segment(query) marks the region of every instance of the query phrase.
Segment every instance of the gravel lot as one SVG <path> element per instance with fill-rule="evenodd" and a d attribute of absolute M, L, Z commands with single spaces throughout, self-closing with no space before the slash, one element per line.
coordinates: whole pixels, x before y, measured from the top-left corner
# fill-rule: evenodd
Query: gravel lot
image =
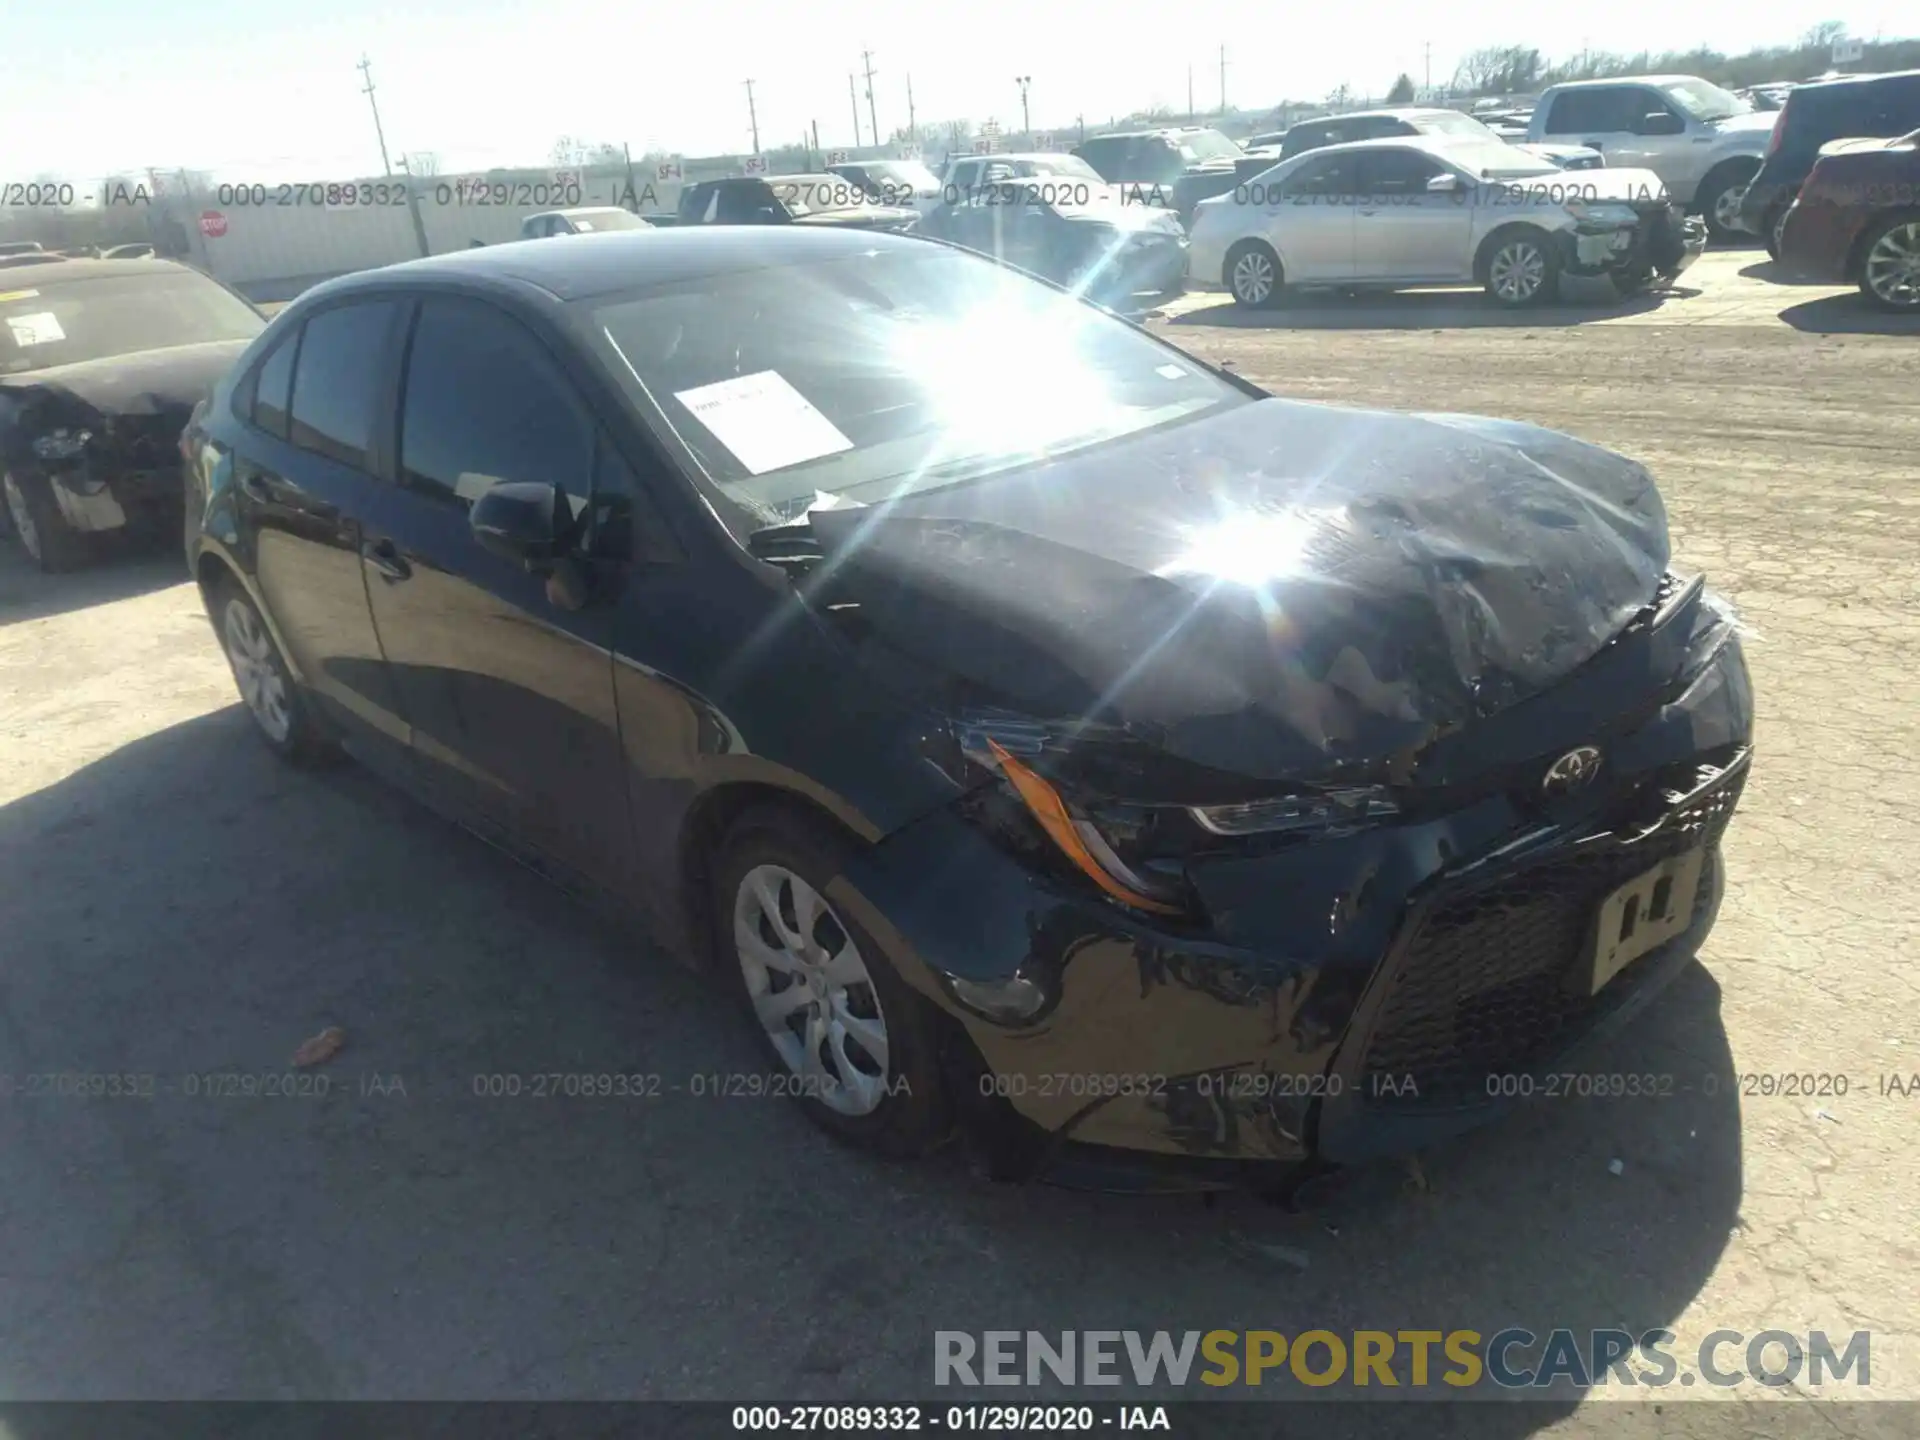
<path fill-rule="evenodd" d="M 1780 289 L 1754 274 L 1758 251 L 1708 255 L 1679 294 L 1619 310 L 1574 308 L 1515 324 L 1462 294 L 1319 301 L 1252 319 L 1209 297 L 1188 297 L 1158 322 L 1177 341 L 1283 393 L 1344 403 L 1483 412 L 1556 426 L 1643 459 L 1663 481 L 1681 562 L 1706 569 L 1751 623 L 1760 756 L 1728 844 L 1731 889 L 1701 962 L 1605 1056 L 1607 1069 L 1676 1075 L 1672 1099 L 1545 1104 L 1423 1161 L 1357 1175 L 1316 1214 L 1290 1215 L 1247 1199 L 1130 1199 L 988 1185 L 954 1155 L 907 1169 L 852 1158 L 803 1126 L 785 1101 L 479 1099 L 476 1074 L 758 1069 L 748 1036 L 700 982 L 578 910 L 508 861 L 349 767 L 317 777 L 282 770 L 253 739 L 192 589 L 172 554 L 45 580 L 5 547 L 0 582 L 0 1073 L 99 1072 L 158 1076 L 154 1100 L 11 1099 L 0 1112 L 0 1398 L 955 1398 L 931 1388 L 934 1328 L 1548 1328 L 1873 1330 L 1873 1393 L 1920 1398 L 1915 1210 L 1920 1101 L 1881 1095 L 1878 1076 L 1920 1072 L 1913 857 L 1920 849 L 1920 390 L 1920 329 L 1878 319 L 1842 291 Z M 299 1043 L 329 1024 L 347 1031 L 326 1098 L 188 1098 L 189 1072 L 282 1070 Z M 1817 1100 L 1710 1093 L 1700 1078 L 1738 1071 L 1841 1073 L 1851 1093 Z M 1615 1434 L 1600 1403 L 1481 1416 L 1472 1434 Z"/>

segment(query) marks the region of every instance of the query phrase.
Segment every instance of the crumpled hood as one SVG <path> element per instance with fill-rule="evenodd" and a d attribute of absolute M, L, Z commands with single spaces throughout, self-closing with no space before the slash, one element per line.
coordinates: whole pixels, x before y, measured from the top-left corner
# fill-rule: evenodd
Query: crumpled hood
<path fill-rule="evenodd" d="M 1269 779 L 1309 779 L 1407 755 L 1434 738 L 1542 691 L 1585 662 L 1652 600 L 1669 558 L 1664 508 L 1648 472 L 1629 459 L 1545 429 L 1487 418 L 1345 409 L 1273 398 L 1010 474 L 862 508 L 815 510 L 810 523 L 826 554 L 833 600 L 856 602 L 865 627 L 912 661 L 965 681 L 971 696 L 1039 719 L 1119 725 L 1178 759 L 1222 772 Z"/>
<path fill-rule="evenodd" d="M 150 350 L 1 377 L 0 387 L 9 392 L 40 391 L 58 398 L 77 400 L 104 415 L 151 415 L 182 407 L 189 409 L 209 392 L 253 341 L 241 339 Z"/>

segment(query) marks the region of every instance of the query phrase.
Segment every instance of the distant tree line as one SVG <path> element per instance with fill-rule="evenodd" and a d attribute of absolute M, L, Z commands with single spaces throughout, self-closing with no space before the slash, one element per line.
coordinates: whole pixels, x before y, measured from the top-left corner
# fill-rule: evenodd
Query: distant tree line
<path fill-rule="evenodd" d="M 1673 73 L 1694 75 L 1731 89 L 1778 81 L 1803 81 L 1832 70 L 1831 53 L 1834 42 L 1845 35 L 1845 27 L 1835 20 L 1811 28 L 1794 45 L 1769 47 L 1731 55 L 1703 47 L 1681 51 L 1624 53 L 1586 50 L 1560 61 L 1551 61 L 1537 48 L 1518 46 L 1485 47 L 1466 54 L 1454 74 L 1452 91 L 1461 96 L 1519 95 L 1535 93 L 1555 83 L 1626 75 Z M 1920 39 L 1863 43 L 1863 58 L 1851 68 L 1867 73 L 1920 68 Z"/>

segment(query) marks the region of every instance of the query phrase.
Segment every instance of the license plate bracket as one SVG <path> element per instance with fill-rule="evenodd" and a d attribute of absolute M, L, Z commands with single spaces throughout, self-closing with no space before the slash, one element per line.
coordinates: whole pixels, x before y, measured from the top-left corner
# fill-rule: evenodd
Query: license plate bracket
<path fill-rule="evenodd" d="M 1602 900 L 1596 916 L 1593 953 L 1589 971 L 1590 993 L 1596 994 L 1637 959 L 1683 933 L 1690 925 L 1706 853 L 1704 848 L 1696 848 L 1657 864 L 1616 888 Z"/>

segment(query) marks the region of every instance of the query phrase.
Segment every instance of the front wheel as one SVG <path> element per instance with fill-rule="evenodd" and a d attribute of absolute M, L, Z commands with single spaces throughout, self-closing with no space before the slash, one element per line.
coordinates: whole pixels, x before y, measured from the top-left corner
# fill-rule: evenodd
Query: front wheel
<path fill-rule="evenodd" d="M 825 897 L 853 847 L 827 825 L 777 808 L 748 813 L 730 829 L 715 869 L 715 919 L 723 968 L 774 1067 L 770 1090 L 793 1097 L 812 1121 L 835 1138 L 889 1158 L 908 1158 L 930 1151 L 950 1135 L 953 1122 L 940 1070 L 936 1012 L 894 972 L 878 944 Z"/>
<path fill-rule="evenodd" d="M 1874 226 L 1863 240 L 1859 286 L 1866 299 L 1879 308 L 1898 313 L 1920 313 L 1920 212 L 1889 216 Z"/>
<path fill-rule="evenodd" d="M 0 474 L 0 491 L 3 495 L 9 523 L 26 556 L 42 571 L 51 574 L 75 568 L 83 558 L 82 537 L 67 524 L 46 480 L 37 476 L 16 477 L 10 470 Z"/>
<path fill-rule="evenodd" d="M 1771 260 L 1777 262 L 1781 260 L 1785 222 L 1792 206 L 1783 204 L 1775 207 L 1766 217 L 1764 228 L 1766 250 Z"/>
<path fill-rule="evenodd" d="M 1560 267 L 1552 243 L 1543 232 L 1520 229 L 1495 238 L 1487 254 L 1484 273 L 1487 293 L 1498 303 L 1510 309 L 1549 303 L 1558 293 Z"/>
<path fill-rule="evenodd" d="M 1234 245 L 1227 254 L 1223 268 L 1226 285 L 1236 303 L 1246 308 L 1265 309 L 1275 307 L 1283 292 L 1283 270 L 1277 255 L 1264 241 L 1244 240 Z"/>

